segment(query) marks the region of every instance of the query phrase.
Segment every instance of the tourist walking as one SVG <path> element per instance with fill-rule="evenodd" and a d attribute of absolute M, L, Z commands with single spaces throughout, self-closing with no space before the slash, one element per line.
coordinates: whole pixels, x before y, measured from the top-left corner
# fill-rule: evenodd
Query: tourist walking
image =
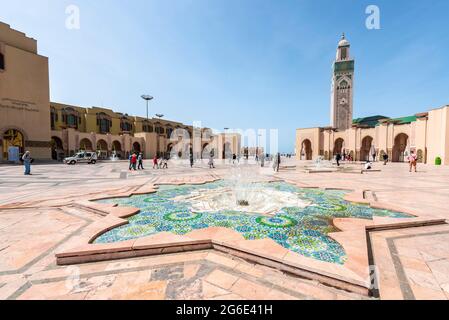
<path fill-rule="evenodd" d="M 277 155 L 275 157 L 273 165 L 273 169 L 275 172 L 279 172 L 281 160 L 281 156 L 280 153 L 277 153 Z"/>
<path fill-rule="evenodd" d="M 409 156 L 408 159 L 410 167 L 410 170 L 409 170 L 411 173 L 413 168 L 415 173 L 417 172 L 417 157 L 413 150 L 411 151 Z"/>
<path fill-rule="evenodd" d="M 232 157 L 233 161 L 232 163 L 235 164 L 235 163 L 237 159 L 237 158 L 236 154 L 233 154 L 233 159 Z"/>
<path fill-rule="evenodd" d="M 137 169 L 136 170 L 137 161 L 137 157 L 136 153 L 133 153 L 131 157 L 130 164 L 130 170 L 132 170 L 136 171 Z"/>
<path fill-rule="evenodd" d="M 335 159 L 336 159 L 337 166 L 340 166 L 340 162 L 342 158 L 341 154 L 339 153 L 338 152 Z"/>
<path fill-rule="evenodd" d="M 208 164 L 210 169 L 215 168 L 214 163 L 214 157 L 211 155 L 210 154 L 209 162 Z"/>
<path fill-rule="evenodd" d="M 139 153 L 138 160 L 138 170 L 144 170 L 143 163 L 143 157 L 142 153 Z"/>
<path fill-rule="evenodd" d="M 160 158 L 159 156 L 158 163 L 158 169 L 162 169 L 163 164 L 163 160 L 164 160 L 162 156 Z"/>
<path fill-rule="evenodd" d="M 156 155 L 155 155 L 153 159 L 153 169 L 158 169 L 158 159 Z"/>
<path fill-rule="evenodd" d="M 190 167 L 193 168 L 194 162 L 194 158 L 193 153 L 190 153 Z"/>
<path fill-rule="evenodd" d="M 33 160 L 31 157 L 30 151 L 26 151 L 22 158 L 24 164 L 25 170 L 24 174 L 27 175 L 31 175 L 31 164 Z"/>
<path fill-rule="evenodd" d="M 130 153 L 128 158 L 129 160 L 129 170 L 132 170 L 132 154 Z"/>
<path fill-rule="evenodd" d="M 162 160 L 162 169 L 168 169 L 168 160 L 165 156 Z"/>

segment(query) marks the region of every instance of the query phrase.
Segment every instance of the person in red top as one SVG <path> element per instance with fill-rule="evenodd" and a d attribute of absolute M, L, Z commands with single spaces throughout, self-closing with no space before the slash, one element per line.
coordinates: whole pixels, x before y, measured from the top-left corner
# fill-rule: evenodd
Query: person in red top
<path fill-rule="evenodd" d="M 132 169 L 136 171 L 138 169 L 136 168 L 137 162 L 137 157 L 136 153 L 133 153 L 132 157 L 131 155 L 131 162 L 130 160 L 132 168 Z M 131 171 L 131 168 L 130 169 Z"/>
<path fill-rule="evenodd" d="M 153 159 L 153 169 L 158 169 L 158 159 L 156 155 L 155 155 Z"/>

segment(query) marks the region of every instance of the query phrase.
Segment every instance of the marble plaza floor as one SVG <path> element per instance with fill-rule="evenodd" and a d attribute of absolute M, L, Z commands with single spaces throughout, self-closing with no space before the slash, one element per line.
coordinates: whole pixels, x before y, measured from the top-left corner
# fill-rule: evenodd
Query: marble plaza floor
<path fill-rule="evenodd" d="M 338 218 L 332 222 L 339 231 L 328 235 L 345 248 L 349 260 L 342 266 L 315 260 L 292 253 L 270 240 L 246 240 L 232 230 L 214 227 L 179 236 L 167 232 L 141 239 L 112 244 L 92 244 L 92 239 L 100 233 L 127 222 L 126 218 L 136 214 L 136 209 L 97 203 L 90 200 L 154 192 L 159 184 L 198 184 L 220 180 L 228 175 L 231 164 L 218 163 L 216 169 L 207 169 L 207 163 L 197 164 L 191 170 L 186 163 L 173 165 L 167 170 L 152 170 L 148 161 L 146 171 L 130 172 L 125 162 L 70 166 L 59 164 L 33 165 L 31 177 L 24 176 L 22 166 L 0 165 L 0 299 L 410 299 L 449 299 L 449 293 L 449 216 L 449 168 L 420 165 L 417 173 L 409 173 L 406 164 L 375 164 L 376 171 L 363 173 L 359 164 L 345 164 L 343 168 L 334 172 L 309 173 L 305 162 L 285 160 L 280 173 L 274 173 L 271 167 L 260 169 L 260 176 L 268 181 L 283 180 L 303 188 L 340 189 L 351 190 L 346 200 L 411 214 L 416 217 L 406 221 L 376 216 L 373 220 Z"/>

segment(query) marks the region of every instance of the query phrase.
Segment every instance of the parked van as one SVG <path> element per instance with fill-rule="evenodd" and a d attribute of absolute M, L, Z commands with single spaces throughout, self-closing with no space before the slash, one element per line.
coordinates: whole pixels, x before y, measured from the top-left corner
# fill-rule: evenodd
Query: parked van
<path fill-rule="evenodd" d="M 97 160 L 97 154 L 94 152 L 80 152 L 71 157 L 69 157 L 64 159 L 64 163 L 71 165 L 76 165 L 74 164 L 81 163 L 96 164 Z"/>

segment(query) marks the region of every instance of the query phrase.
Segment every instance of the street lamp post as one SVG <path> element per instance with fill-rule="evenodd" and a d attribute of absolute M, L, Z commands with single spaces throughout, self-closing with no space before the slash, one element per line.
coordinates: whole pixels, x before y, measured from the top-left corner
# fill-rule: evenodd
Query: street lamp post
<path fill-rule="evenodd" d="M 146 117 L 148 121 L 149 118 L 149 101 L 153 100 L 154 98 L 152 96 L 148 95 L 143 95 L 140 97 L 146 101 Z"/>
<path fill-rule="evenodd" d="M 157 136 L 157 155 L 159 158 L 160 150 L 160 136 L 162 135 L 160 131 L 158 129 Z M 154 115 L 160 119 L 164 117 L 164 115 L 162 114 L 156 114 Z"/>

